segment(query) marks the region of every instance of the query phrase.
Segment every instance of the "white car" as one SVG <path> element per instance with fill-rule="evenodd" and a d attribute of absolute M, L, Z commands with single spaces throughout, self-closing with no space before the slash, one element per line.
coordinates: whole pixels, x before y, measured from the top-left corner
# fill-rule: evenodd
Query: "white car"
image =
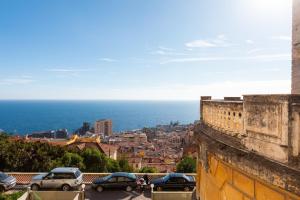
<path fill-rule="evenodd" d="M 56 168 L 51 171 L 52 172 L 40 174 L 36 176 L 34 176 L 30 185 L 30 186 L 32 190 L 49 189 L 60 189 L 64 191 L 68 191 L 72 189 L 78 189 L 81 185 L 83 181 L 83 175 L 79 169 L 77 168 L 62 167 L 60 168 Z"/>
<path fill-rule="evenodd" d="M 14 188 L 16 184 L 16 178 L 12 176 L 10 176 L 2 172 L 0 172 L 0 193 L 10 189 Z"/>

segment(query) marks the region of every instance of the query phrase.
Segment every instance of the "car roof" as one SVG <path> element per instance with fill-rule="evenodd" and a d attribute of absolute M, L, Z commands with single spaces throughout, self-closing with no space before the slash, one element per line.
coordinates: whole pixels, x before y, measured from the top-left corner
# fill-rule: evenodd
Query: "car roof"
<path fill-rule="evenodd" d="M 121 176 L 132 177 L 133 174 L 125 172 L 116 172 L 111 175 L 113 176 Z"/>
<path fill-rule="evenodd" d="M 170 172 L 169 177 L 185 177 L 185 174 L 179 173 L 171 173 Z"/>
<path fill-rule="evenodd" d="M 78 168 L 66 167 L 58 167 L 60 168 L 56 168 L 52 170 L 51 171 L 51 172 L 56 173 L 73 173 L 77 171 L 78 170 L 80 170 Z"/>

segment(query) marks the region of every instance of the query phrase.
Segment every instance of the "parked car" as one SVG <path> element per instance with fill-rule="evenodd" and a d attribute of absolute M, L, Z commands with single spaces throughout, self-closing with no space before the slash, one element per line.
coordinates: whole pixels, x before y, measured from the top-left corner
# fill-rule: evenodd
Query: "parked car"
<path fill-rule="evenodd" d="M 196 184 L 195 179 L 193 176 L 188 176 L 184 174 L 178 173 L 171 173 L 161 178 L 151 181 L 151 185 L 152 183 L 154 186 L 154 190 L 160 191 L 165 190 L 181 190 L 188 191 L 193 190 Z"/>
<path fill-rule="evenodd" d="M 81 185 L 83 180 L 83 176 L 81 172 L 78 168 L 74 168 L 62 167 L 60 168 L 56 168 L 51 171 L 52 172 L 36 175 L 38 176 L 33 177 L 32 181 L 30 185 L 30 186 L 32 190 L 49 189 L 61 189 L 64 191 L 68 191 L 72 189 L 78 189 Z"/>
<path fill-rule="evenodd" d="M 14 177 L 1 172 L 0 173 L 0 192 L 2 192 L 10 189 L 15 187 L 16 183 L 16 178 Z"/>
<path fill-rule="evenodd" d="M 136 188 L 137 186 L 137 178 L 134 174 L 130 173 L 121 172 L 117 172 L 108 176 L 94 180 L 92 186 L 92 188 L 98 191 L 98 192 L 102 192 L 105 189 L 124 189 L 129 192 Z"/>

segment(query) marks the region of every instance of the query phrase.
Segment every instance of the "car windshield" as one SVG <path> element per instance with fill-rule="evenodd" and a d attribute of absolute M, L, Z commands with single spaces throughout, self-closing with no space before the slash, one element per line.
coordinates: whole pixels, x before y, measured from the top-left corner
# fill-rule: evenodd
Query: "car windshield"
<path fill-rule="evenodd" d="M 81 175 L 81 171 L 79 170 L 78 169 L 75 173 L 76 178 L 77 178 Z"/>
<path fill-rule="evenodd" d="M 4 180 L 8 178 L 10 176 L 6 175 L 8 174 L 0 173 L 0 180 Z"/>
<path fill-rule="evenodd" d="M 136 179 L 136 176 L 133 174 L 128 174 L 128 177 L 132 179 Z"/>
<path fill-rule="evenodd" d="M 188 176 L 184 175 L 183 177 L 187 180 L 189 181 L 193 181 L 193 177 L 192 176 Z"/>
<path fill-rule="evenodd" d="M 163 177 L 163 180 L 166 181 L 169 179 L 169 175 L 167 175 Z"/>

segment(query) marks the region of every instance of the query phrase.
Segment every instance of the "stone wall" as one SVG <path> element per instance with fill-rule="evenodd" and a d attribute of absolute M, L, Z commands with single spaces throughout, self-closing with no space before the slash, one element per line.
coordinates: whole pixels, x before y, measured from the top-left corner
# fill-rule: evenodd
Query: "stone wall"
<path fill-rule="evenodd" d="M 245 131 L 247 137 L 244 138 L 242 142 L 247 148 L 272 159 L 282 162 L 286 163 L 289 159 L 289 148 L 293 148 L 289 144 L 289 140 L 290 130 L 292 118 L 290 111 L 290 107 L 292 102 L 290 95 L 246 95 L 244 97 Z"/>
<path fill-rule="evenodd" d="M 292 125 L 291 146 L 292 144 L 292 155 L 295 156 L 299 156 L 300 154 L 300 119 L 300 104 L 299 104 L 296 103 L 292 105 Z"/>

